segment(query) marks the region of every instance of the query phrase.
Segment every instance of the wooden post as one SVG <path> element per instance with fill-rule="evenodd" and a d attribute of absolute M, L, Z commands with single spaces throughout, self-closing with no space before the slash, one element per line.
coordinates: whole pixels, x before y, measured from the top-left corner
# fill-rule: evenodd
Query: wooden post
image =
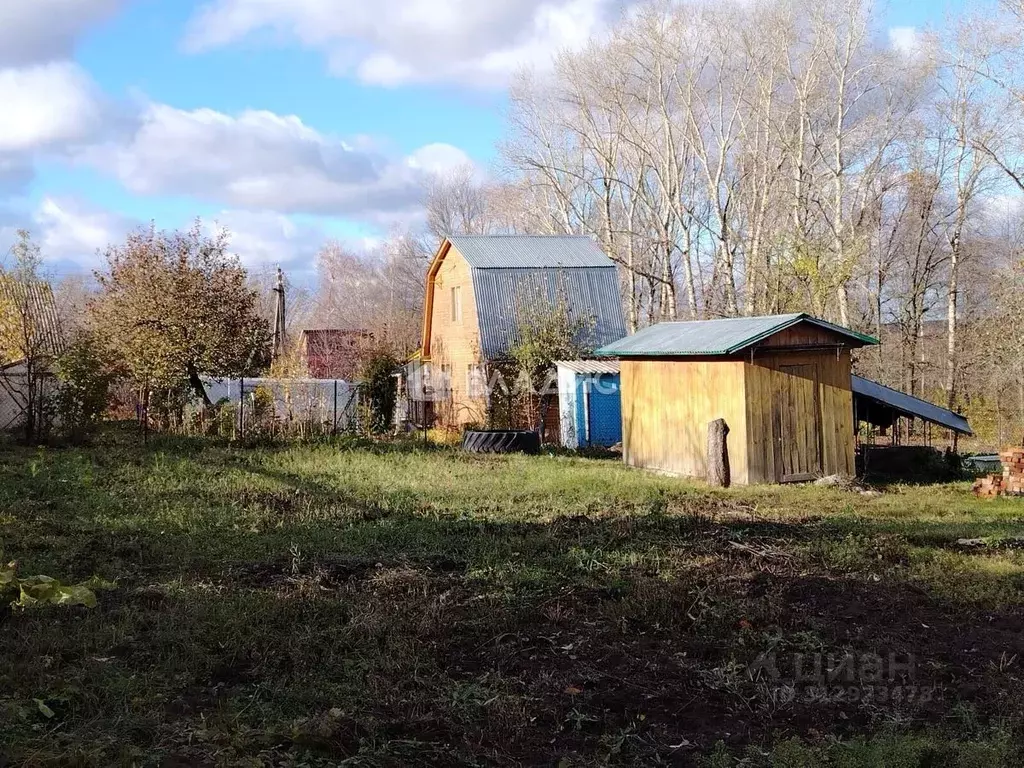
<path fill-rule="evenodd" d="M 286 347 L 286 330 L 285 288 L 283 270 L 278 266 L 277 273 L 277 283 L 273 291 L 276 295 L 276 304 L 273 337 L 272 361 L 276 361 L 284 354 Z"/>
<path fill-rule="evenodd" d="M 730 430 L 724 419 L 720 419 L 708 423 L 707 462 L 707 481 L 711 486 L 728 488 L 731 484 L 730 469 L 727 442 L 727 436 Z"/>

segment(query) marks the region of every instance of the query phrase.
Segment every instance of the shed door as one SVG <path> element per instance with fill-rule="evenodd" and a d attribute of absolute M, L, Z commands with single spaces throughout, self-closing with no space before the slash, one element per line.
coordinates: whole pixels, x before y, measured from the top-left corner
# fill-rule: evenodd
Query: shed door
<path fill-rule="evenodd" d="M 580 446 L 611 446 L 622 441 L 622 424 L 620 382 L 619 374 L 593 374 L 578 377 L 577 406 L 577 421 Z"/>
<path fill-rule="evenodd" d="M 812 364 L 780 366 L 778 370 L 782 375 L 774 377 L 778 383 L 773 393 L 773 424 L 775 461 L 778 482 L 798 482 L 810 480 L 821 474 L 822 464 L 821 419 L 817 366 Z"/>

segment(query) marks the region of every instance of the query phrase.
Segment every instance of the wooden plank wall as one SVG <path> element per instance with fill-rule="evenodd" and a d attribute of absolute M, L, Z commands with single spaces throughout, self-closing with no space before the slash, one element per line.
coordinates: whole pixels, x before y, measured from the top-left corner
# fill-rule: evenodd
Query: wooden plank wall
<path fill-rule="evenodd" d="M 761 348 L 774 348 L 779 347 L 786 348 L 816 346 L 837 346 L 843 344 L 843 338 L 835 333 L 826 329 L 806 322 L 802 322 L 777 333 L 761 341 L 757 346 Z"/>
<path fill-rule="evenodd" d="M 707 423 L 723 417 L 730 428 L 728 443 L 733 483 L 747 484 L 747 439 L 743 360 L 704 360 L 700 361 L 644 359 L 621 361 L 624 462 L 631 466 L 657 470 L 690 477 L 704 477 L 706 470 Z"/>
<path fill-rule="evenodd" d="M 431 324 L 431 363 L 433 376 L 439 376 L 443 366 L 451 366 L 451 394 L 447 401 L 437 404 L 436 413 L 441 426 L 456 427 L 471 423 L 483 423 L 486 419 L 486 401 L 468 396 L 468 373 L 471 366 L 480 362 L 480 334 L 471 271 L 468 262 L 453 246 L 447 253 L 435 279 Z M 455 286 L 461 286 L 462 322 L 452 322 L 451 288 Z"/>
<path fill-rule="evenodd" d="M 855 446 L 851 384 L 851 357 L 849 351 L 828 350 L 795 352 L 780 351 L 772 353 L 761 353 L 745 364 L 745 395 L 748 430 L 749 482 L 754 483 L 778 483 L 780 468 L 776 466 L 775 449 L 776 428 L 773 422 L 773 394 L 785 386 L 782 378 L 788 375 L 779 371 L 782 366 L 811 365 L 815 367 L 819 384 L 822 464 L 821 471 L 827 475 L 839 473 L 851 475 L 855 472 L 854 450 Z M 818 450 L 813 445 L 799 450 Z M 814 418 L 810 413 L 801 418 Z"/>

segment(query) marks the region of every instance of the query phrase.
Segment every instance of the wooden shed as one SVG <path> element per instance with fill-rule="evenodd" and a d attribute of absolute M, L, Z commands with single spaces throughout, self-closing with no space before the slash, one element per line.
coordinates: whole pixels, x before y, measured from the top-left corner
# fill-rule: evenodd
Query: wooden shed
<path fill-rule="evenodd" d="M 623 425 L 623 453 L 626 464 L 691 477 L 705 477 L 708 424 L 722 417 L 729 428 L 728 449 L 732 481 L 741 484 L 805 481 L 821 475 L 855 472 L 855 438 L 853 396 L 851 389 L 851 349 L 877 344 L 876 339 L 804 314 L 661 323 L 597 350 L 597 356 L 620 358 Z"/>

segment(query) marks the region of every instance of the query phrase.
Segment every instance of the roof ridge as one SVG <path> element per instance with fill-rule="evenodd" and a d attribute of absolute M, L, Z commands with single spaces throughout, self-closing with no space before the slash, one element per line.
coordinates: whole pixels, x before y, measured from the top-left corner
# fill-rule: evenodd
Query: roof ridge
<path fill-rule="evenodd" d="M 462 233 L 449 235 L 445 236 L 449 239 L 457 237 L 462 238 L 539 238 L 563 239 L 574 238 L 593 240 L 592 236 L 577 234 L 557 234 L 553 235 L 537 234 L 514 234 L 504 233 L 490 234 Z"/>
<path fill-rule="evenodd" d="M 802 312 L 798 313 L 787 313 L 775 315 L 741 315 L 726 317 L 722 317 L 708 318 L 696 320 L 664 320 L 647 327 L 652 327 L 656 325 L 675 324 L 682 324 L 708 322 L 729 321 L 743 321 L 769 319 L 785 319 L 797 317 L 806 317 L 810 319 L 819 319 L 807 313 Z"/>
<path fill-rule="evenodd" d="M 852 329 L 843 327 L 802 312 L 751 317 L 716 318 L 700 321 L 671 321 L 655 324 L 597 350 L 595 354 L 602 356 L 681 356 L 708 355 L 715 356 L 735 354 L 771 336 L 802 323 L 808 323 L 836 335 L 853 340 L 859 346 L 879 343 L 875 339 Z"/>
<path fill-rule="evenodd" d="M 489 270 L 519 270 L 534 271 L 555 270 L 559 271 L 566 270 L 618 269 L 614 263 L 613 263 L 606 265 L 555 264 L 536 266 L 508 265 L 478 265 L 470 264 L 470 269 Z"/>

